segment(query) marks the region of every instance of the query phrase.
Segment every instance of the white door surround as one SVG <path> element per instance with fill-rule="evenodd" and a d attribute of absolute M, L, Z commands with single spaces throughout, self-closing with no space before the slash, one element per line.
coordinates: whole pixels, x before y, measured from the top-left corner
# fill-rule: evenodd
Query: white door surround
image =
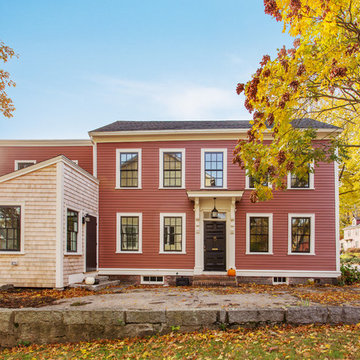
<path fill-rule="evenodd" d="M 204 213 L 209 212 L 214 208 L 214 198 L 216 198 L 216 207 L 219 212 L 227 214 L 225 219 L 219 219 L 222 221 L 226 221 L 226 269 L 232 268 L 235 269 L 235 216 L 236 208 L 235 203 L 242 198 L 243 191 L 230 191 L 210 190 L 208 191 L 189 191 L 187 192 L 189 199 L 194 201 L 195 229 L 195 258 L 194 275 L 207 274 L 221 274 L 223 273 L 218 271 L 210 272 L 204 272 L 204 220 L 211 221 L 211 219 L 204 219 Z"/>

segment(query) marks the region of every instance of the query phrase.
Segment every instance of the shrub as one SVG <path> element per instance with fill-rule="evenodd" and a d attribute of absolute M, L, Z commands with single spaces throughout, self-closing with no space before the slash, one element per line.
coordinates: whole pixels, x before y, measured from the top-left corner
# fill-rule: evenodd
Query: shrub
<path fill-rule="evenodd" d="M 341 268 L 341 275 L 339 280 L 339 284 L 342 285 L 350 285 L 356 282 L 360 282 L 360 272 L 357 268 L 347 264 L 342 264 L 340 270 Z"/>

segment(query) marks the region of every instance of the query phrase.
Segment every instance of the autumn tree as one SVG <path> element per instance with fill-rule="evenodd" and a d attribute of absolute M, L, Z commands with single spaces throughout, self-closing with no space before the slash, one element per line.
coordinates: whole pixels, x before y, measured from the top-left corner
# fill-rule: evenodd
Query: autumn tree
<path fill-rule="evenodd" d="M 15 87 L 15 82 L 10 79 L 10 74 L 6 71 L 0 69 L 0 111 L 4 116 L 9 118 L 13 116 L 12 114 L 15 109 L 12 101 L 6 92 L 6 87 Z M 13 49 L 7 46 L 2 42 L 0 40 L 0 59 L 5 63 L 14 56 L 16 55 Z"/>
<path fill-rule="evenodd" d="M 360 108 L 360 1 L 344 0 L 264 0 L 265 12 L 284 24 L 282 28 L 294 38 L 293 47 L 288 49 L 282 47 L 273 59 L 268 55 L 264 55 L 256 72 L 246 84 L 237 84 L 237 94 L 245 92 L 245 106 L 253 116 L 252 127 L 249 131 L 246 141 L 239 141 L 234 152 L 234 161 L 247 171 L 255 180 L 255 189 L 250 197 L 253 202 L 272 199 L 272 190 L 263 184 L 270 179 L 274 189 L 285 189 L 286 174 L 290 171 L 303 178 L 309 169 L 308 164 L 314 162 L 315 166 L 320 161 L 332 161 L 339 158 L 336 149 L 343 143 L 349 151 L 346 159 L 344 148 L 340 146 L 340 157 L 343 162 L 340 166 L 341 186 L 340 192 L 347 205 L 343 204 L 343 209 L 360 203 L 360 156 L 359 152 Z M 292 120 L 310 118 L 341 127 L 344 131 L 336 141 L 336 135 L 327 145 L 314 141 L 316 137 L 314 130 L 295 129 L 292 125 Z"/>

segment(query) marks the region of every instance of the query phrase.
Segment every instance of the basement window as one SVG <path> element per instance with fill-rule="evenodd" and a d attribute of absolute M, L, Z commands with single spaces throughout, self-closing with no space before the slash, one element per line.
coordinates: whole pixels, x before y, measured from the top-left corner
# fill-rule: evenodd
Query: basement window
<path fill-rule="evenodd" d="M 141 284 L 164 284 L 164 280 L 163 276 L 142 276 L 141 280 Z"/>
<path fill-rule="evenodd" d="M 284 284 L 288 284 L 288 279 L 285 277 L 273 277 L 273 285 Z"/>

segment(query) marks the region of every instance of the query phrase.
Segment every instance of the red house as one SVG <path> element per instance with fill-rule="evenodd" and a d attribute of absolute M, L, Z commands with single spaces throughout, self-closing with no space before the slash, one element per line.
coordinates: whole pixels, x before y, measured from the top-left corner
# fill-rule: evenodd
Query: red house
<path fill-rule="evenodd" d="M 0 269 L 0 283 L 13 283 L 18 286 L 40 286 L 61 287 L 82 279 L 90 271 L 117 278 L 146 283 L 171 283 L 178 275 L 198 280 L 203 276 L 226 276 L 228 268 L 236 269 L 237 281 L 278 282 L 304 282 L 308 277 L 330 282 L 339 276 L 338 201 L 337 163 L 320 163 L 305 181 L 288 174 L 288 191 L 274 193 L 274 200 L 253 205 L 248 199 L 254 182 L 236 165 L 232 164 L 232 153 L 238 139 L 246 136 L 250 123 L 246 121 L 119 121 L 89 132 L 91 141 L 38 142 L 0 141 L 0 188 Z M 56 167 L 54 189 L 53 210 L 34 209 L 26 203 L 33 201 L 31 189 L 40 190 L 34 183 L 40 177 L 45 184 L 52 165 Z M 308 119 L 295 123 L 298 128 L 316 128 L 320 140 L 341 129 Z M 45 219 L 35 226 L 44 233 L 46 228 L 55 230 L 39 240 L 26 222 L 28 215 L 46 213 Z M 55 270 L 43 281 L 35 281 L 42 254 L 46 250 L 47 266 Z M 59 154 L 63 155 L 59 161 L 48 166 L 40 165 Z M 27 271 L 28 280 L 25 284 L 20 275 Z M 47 190 L 42 189 L 41 198 L 46 197 Z"/>

